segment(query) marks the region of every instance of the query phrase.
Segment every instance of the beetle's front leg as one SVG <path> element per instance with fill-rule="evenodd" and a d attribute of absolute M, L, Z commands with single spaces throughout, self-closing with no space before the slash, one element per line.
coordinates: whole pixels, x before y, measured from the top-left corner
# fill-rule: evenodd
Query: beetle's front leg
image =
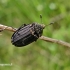
<path fill-rule="evenodd" d="M 37 38 L 39 37 L 35 35 L 34 32 L 35 31 L 30 30 L 30 31 L 32 34 L 33 35 Z"/>

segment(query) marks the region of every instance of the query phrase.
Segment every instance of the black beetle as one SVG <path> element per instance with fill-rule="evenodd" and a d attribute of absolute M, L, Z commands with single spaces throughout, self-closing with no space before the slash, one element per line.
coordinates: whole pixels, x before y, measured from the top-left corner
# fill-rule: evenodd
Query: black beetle
<path fill-rule="evenodd" d="M 31 24 L 27 24 L 29 25 L 24 24 L 15 31 L 11 38 L 11 40 L 12 44 L 18 47 L 26 46 L 27 45 L 35 41 L 40 37 L 41 37 L 41 36 L 43 32 L 43 28 L 44 30 L 45 25 L 42 25 L 37 23 L 33 23 Z"/>

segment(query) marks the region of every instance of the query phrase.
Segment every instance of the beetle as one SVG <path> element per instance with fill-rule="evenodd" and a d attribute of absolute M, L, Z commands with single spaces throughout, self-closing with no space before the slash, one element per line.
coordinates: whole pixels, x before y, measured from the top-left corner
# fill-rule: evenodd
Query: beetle
<path fill-rule="evenodd" d="M 12 44 L 18 47 L 26 46 L 27 45 L 35 41 L 37 41 L 38 38 L 42 36 L 43 30 L 45 27 L 45 25 L 36 23 L 36 22 L 33 23 L 25 25 L 27 24 L 24 24 L 17 29 L 13 34 L 11 38 L 11 40 Z"/>

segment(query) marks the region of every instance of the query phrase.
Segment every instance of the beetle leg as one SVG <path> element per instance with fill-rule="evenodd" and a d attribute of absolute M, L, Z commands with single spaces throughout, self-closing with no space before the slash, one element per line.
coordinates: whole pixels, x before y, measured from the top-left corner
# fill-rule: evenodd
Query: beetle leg
<path fill-rule="evenodd" d="M 27 24 L 22 24 L 25 26 L 27 26 Z"/>
<path fill-rule="evenodd" d="M 30 31 L 32 34 L 33 35 L 37 38 L 38 38 L 34 33 L 34 31 L 30 30 Z"/>

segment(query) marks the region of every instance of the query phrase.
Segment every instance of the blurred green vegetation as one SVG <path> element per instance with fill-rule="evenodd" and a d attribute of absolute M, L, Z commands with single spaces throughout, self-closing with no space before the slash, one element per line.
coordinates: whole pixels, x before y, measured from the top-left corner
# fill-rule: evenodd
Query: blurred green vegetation
<path fill-rule="evenodd" d="M 49 23 L 50 19 L 55 17 L 56 16 L 60 14 L 66 15 L 63 19 L 58 21 L 54 24 L 45 28 L 43 32 L 43 35 L 60 40 L 67 41 L 65 42 L 70 42 L 70 14 L 68 13 L 70 10 L 70 0 L 0 0 L 0 24 L 2 24 L 13 27 L 20 28 L 18 27 L 25 23 L 26 23 L 26 24 L 34 22 L 41 23 L 41 21 L 39 15 L 42 14 L 43 18 L 43 22 L 45 25 Z M 13 33 L 8 31 L 4 31 L 0 33 L 1 34 L 3 35 L 0 35 L 0 64 L 6 63 L 11 64 L 12 62 L 12 66 L 0 66 L 0 70 L 70 70 L 70 48 L 59 45 L 52 43 L 46 42 L 38 39 L 37 42 L 35 42 L 31 44 L 24 47 L 16 47 L 11 44 L 11 36 Z"/>

